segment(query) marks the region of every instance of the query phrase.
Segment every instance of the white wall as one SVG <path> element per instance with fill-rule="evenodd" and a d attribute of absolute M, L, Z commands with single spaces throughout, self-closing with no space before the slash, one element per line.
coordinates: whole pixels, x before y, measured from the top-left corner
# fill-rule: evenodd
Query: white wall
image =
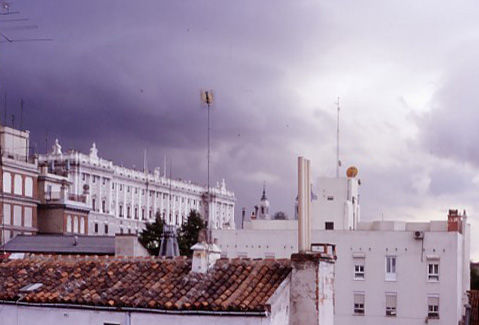
<path fill-rule="evenodd" d="M 4 305 L 0 304 L 0 318 L 2 324 L 29 325 L 35 324 L 40 325 L 62 324 L 75 325 L 104 325 L 104 323 L 110 323 L 122 325 L 144 325 L 157 324 L 180 325 L 205 324 L 212 325 L 281 325 L 286 323 L 279 319 L 273 323 L 269 317 L 215 316 L 181 315 L 174 315 L 154 313 L 148 313 L 132 312 L 130 321 L 127 320 L 129 316 L 127 312 L 119 312 L 103 311 L 84 309 L 58 308 L 52 308 L 29 306 Z"/>
<path fill-rule="evenodd" d="M 469 256 L 462 255 L 462 235 L 456 232 L 448 232 L 442 231 L 425 233 L 423 261 L 421 261 L 422 242 L 413 238 L 413 225 L 408 225 L 409 231 L 312 231 L 312 242 L 331 243 L 337 244 L 337 252 L 335 298 L 336 325 L 357 324 L 423 324 L 427 314 L 427 294 L 440 294 L 440 320 L 429 321 L 430 324 L 457 324 L 462 309 L 463 261 L 469 261 Z M 218 243 L 223 252 L 229 257 L 235 257 L 246 253 L 248 257 L 264 257 L 266 253 L 274 252 L 276 258 L 288 257 L 297 250 L 297 230 L 277 230 L 273 231 L 261 230 L 224 231 L 213 231 L 214 238 L 218 238 Z M 427 282 L 426 264 L 426 255 L 437 255 L 440 259 L 440 281 L 436 283 Z M 357 252 L 365 253 L 365 281 L 353 280 L 353 255 Z M 385 257 L 390 254 L 397 256 L 397 282 L 385 282 Z M 364 291 L 366 296 L 365 306 L 366 312 L 365 316 L 353 316 L 353 291 Z M 385 296 L 385 292 L 397 292 L 397 317 L 385 317 Z"/>

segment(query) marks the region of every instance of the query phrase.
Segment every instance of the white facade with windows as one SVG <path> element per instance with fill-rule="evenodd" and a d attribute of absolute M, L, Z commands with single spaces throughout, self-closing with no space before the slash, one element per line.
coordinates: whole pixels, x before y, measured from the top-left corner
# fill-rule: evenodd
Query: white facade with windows
<path fill-rule="evenodd" d="M 364 324 L 424 324 L 426 318 L 430 324 L 456 324 L 462 317 L 464 304 L 467 300 L 465 294 L 469 287 L 469 226 L 464 225 L 463 233 L 456 231 L 448 231 L 448 221 L 433 221 L 424 223 L 380 222 L 359 222 L 357 231 L 338 230 L 334 231 L 322 230 L 312 230 L 312 241 L 336 244 L 337 254 L 335 288 L 335 325 Z M 286 258 L 297 250 L 297 230 L 294 226 L 289 229 L 281 229 L 281 223 L 287 228 L 297 221 L 287 220 L 268 220 L 274 231 L 264 229 L 224 230 L 213 231 L 213 237 L 218 239 L 218 244 L 224 255 L 231 258 L 238 257 L 263 258 L 267 257 Z M 418 231 L 425 235 L 422 239 L 416 239 L 415 234 Z"/>
<path fill-rule="evenodd" d="M 466 293 L 470 286 L 469 264 L 470 260 L 470 231 L 466 217 L 453 213 L 444 221 L 416 222 L 383 221 L 359 222 L 359 197 L 358 188 L 360 181 L 355 177 L 330 179 L 321 178 L 311 196 L 312 210 L 312 243 L 335 243 L 337 253 L 335 287 L 335 325 L 367 325 L 399 324 L 404 325 L 425 324 L 457 324 L 462 318 L 464 306 L 467 300 Z M 244 229 L 235 231 L 223 230 L 212 231 L 222 251 L 227 257 L 274 258 L 287 258 L 297 250 L 297 220 L 266 220 L 256 219 L 244 223 Z"/>
<path fill-rule="evenodd" d="M 140 231 L 146 222 L 154 221 L 155 216 L 158 212 L 167 224 L 180 225 L 184 222 L 191 210 L 197 210 L 204 216 L 208 215 L 208 222 L 216 229 L 235 229 L 234 212 L 235 198 L 234 193 L 226 189 L 225 180 L 210 189 L 211 200 L 208 204 L 207 188 L 188 181 L 178 180 L 168 178 L 157 168 L 151 173 L 144 171 L 140 171 L 116 165 L 111 161 L 99 157 L 94 143 L 88 155 L 75 151 L 63 152 L 57 140 L 52 150 L 49 154 L 39 156 L 39 163 L 48 165 L 49 172 L 67 175 L 70 182 L 70 194 L 81 195 L 87 192 L 87 203 L 91 208 L 88 223 L 88 234 L 111 235 L 118 233 L 134 233 Z"/>

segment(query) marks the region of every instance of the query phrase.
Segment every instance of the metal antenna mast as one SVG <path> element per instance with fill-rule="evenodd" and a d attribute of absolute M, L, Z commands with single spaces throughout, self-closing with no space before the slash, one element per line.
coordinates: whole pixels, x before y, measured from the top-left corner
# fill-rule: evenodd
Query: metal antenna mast
<path fill-rule="evenodd" d="M 340 99 L 338 96 L 337 100 L 336 105 L 337 103 L 337 132 L 336 136 L 337 140 L 336 151 L 336 177 L 339 178 L 339 169 L 341 165 L 340 157 L 340 150 L 339 145 L 340 147 L 339 139 L 340 135 L 340 131 L 339 127 L 340 127 L 339 121 L 340 113 Z"/>
<path fill-rule="evenodd" d="M 211 200 L 210 189 L 210 112 L 211 106 L 213 102 L 213 90 L 201 91 L 201 96 L 202 102 L 207 105 L 207 199 L 208 203 L 207 208 L 207 218 L 208 228 L 211 229 L 210 220 L 210 208 L 209 204 Z"/>

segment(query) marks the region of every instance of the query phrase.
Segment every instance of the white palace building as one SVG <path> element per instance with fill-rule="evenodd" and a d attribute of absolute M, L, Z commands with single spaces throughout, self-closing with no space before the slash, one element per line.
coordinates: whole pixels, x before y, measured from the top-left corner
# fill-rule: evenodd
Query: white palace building
<path fill-rule="evenodd" d="M 208 223 L 215 229 L 235 229 L 234 217 L 235 199 L 234 193 L 226 189 L 225 180 L 210 189 L 210 200 L 208 200 L 208 192 L 206 187 L 188 181 L 169 178 L 157 167 L 152 174 L 146 170 L 142 171 L 115 165 L 112 161 L 100 158 L 94 142 L 88 155 L 74 150 L 63 153 L 57 139 L 50 153 L 38 155 L 38 165 L 48 166 L 48 173 L 64 176 L 69 182 L 68 193 L 70 197 L 81 196 L 85 197 L 86 203 L 91 209 L 88 218 L 87 229 L 82 229 L 81 233 L 87 233 L 91 235 L 113 235 L 117 233 L 137 233 L 144 227 L 145 223 L 153 221 L 158 213 L 167 224 L 179 226 L 185 221 L 191 210 L 196 210 L 204 216 L 208 216 Z M 49 184 L 44 190 L 47 195 L 56 196 L 61 190 L 61 184 Z"/>

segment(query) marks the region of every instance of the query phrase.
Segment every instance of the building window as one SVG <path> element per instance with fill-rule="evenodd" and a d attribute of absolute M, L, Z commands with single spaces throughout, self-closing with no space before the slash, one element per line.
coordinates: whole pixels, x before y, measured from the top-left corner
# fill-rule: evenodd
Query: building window
<path fill-rule="evenodd" d="M 14 194 L 22 195 L 22 179 L 21 175 L 18 175 L 18 174 L 14 176 Z"/>
<path fill-rule="evenodd" d="M 83 217 L 80 217 L 80 234 L 85 234 L 85 221 Z"/>
<path fill-rule="evenodd" d="M 6 193 L 10 193 L 12 192 L 11 187 L 11 174 L 7 172 L 4 172 L 3 175 L 3 191 Z"/>
<path fill-rule="evenodd" d="M 105 185 L 106 183 L 106 178 L 104 178 L 102 179 L 103 183 L 101 184 Z"/>
<path fill-rule="evenodd" d="M 24 210 L 24 226 L 27 227 L 32 227 L 32 208 L 30 207 L 25 207 Z"/>
<path fill-rule="evenodd" d="M 364 293 L 354 293 L 354 314 L 359 315 L 364 315 L 365 311 L 365 297 Z"/>
<path fill-rule="evenodd" d="M 127 210 L 127 217 L 130 218 L 130 208 L 128 205 Z"/>
<path fill-rule="evenodd" d="M 86 179 L 86 174 L 84 173 L 82 173 L 82 180 L 85 181 Z"/>
<path fill-rule="evenodd" d="M 354 266 L 354 280 L 364 280 L 365 276 L 365 259 L 363 258 L 353 258 Z"/>
<path fill-rule="evenodd" d="M 95 223 L 94 226 L 94 232 L 97 233 L 98 233 L 99 229 L 98 228 L 98 223 Z"/>
<path fill-rule="evenodd" d="M 116 189 L 115 188 L 115 183 L 112 182 L 112 190 Z"/>
<path fill-rule="evenodd" d="M 135 207 L 134 214 L 134 218 L 137 219 L 138 219 L 138 208 Z"/>
<path fill-rule="evenodd" d="M 72 232 L 72 219 L 71 215 L 67 215 L 66 230 L 66 232 Z"/>
<path fill-rule="evenodd" d="M 439 262 L 437 261 L 429 262 L 428 263 L 428 280 L 431 281 L 439 281 Z"/>
<path fill-rule="evenodd" d="M 123 217 L 123 207 L 120 203 L 119 208 L 119 216 L 122 217 Z"/>
<path fill-rule="evenodd" d="M 20 226 L 22 225 L 22 207 L 20 206 L 14 205 L 13 214 L 13 225 Z"/>
<path fill-rule="evenodd" d="M 25 180 L 25 196 L 32 197 L 33 195 L 33 181 L 31 177 L 26 177 Z"/>
<path fill-rule="evenodd" d="M 330 201 L 334 200 L 334 196 L 327 196 L 327 200 Z"/>
<path fill-rule="evenodd" d="M 385 280 L 388 281 L 396 281 L 397 277 L 396 270 L 396 256 L 387 256 L 386 259 L 386 269 Z"/>
<path fill-rule="evenodd" d="M 130 190 L 130 186 L 127 186 L 127 191 L 129 194 Z"/>
<path fill-rule="evenodd" d="M 108 234 L 108 224 L 105 224 L 104 227 L 104 233 L 107 234 Z"/>
<path fill-rule="evenodd" d="M 123 189 L 123 187 L 121 183 L 120 186 L 119 190 L 122 191 Z"/>
<path fill-rule="evenodd" d="M 78 233 L 79 227 L 78 217 L 76 216 L 74 216 L 73 219 L 73 231 L 71 232 L 75 233 Z"/>
<path fill-rule="evenodd" d="M 152 210 L 149 210 L 149 219 L 153 218 L 152 217 Z"/>
<path fill-rule="evenodd" d="M 92 182 L 95 183 L 96 181 L 96 176 L 94 175 L 92 175 Z"/>
<path fill-rule="evenodd" d="M 325 229 L 328 230 L 334 230 L 334 222 L 325 222 Z"/>
<path fill-rule="evenodd" d="M 92 208 L 94 212 L 96 209 L 96 199 L 94 198 L 92 198 Z"/>
<path fill-rule="evenodd" d="M 135 194 L 139 193 L 138 192 L 138 188 L 135 188 Z"/>
<path fill-rule="evenodd" d="M 105 213 L 106 213 L 106 201 L 104 200 L 102 200 L 102 212 Z"/>
<path fill-rule="evenodd" d="M 9 204 L 3 204 L 3 210 L 4 224 L 9 225 L 11 224 L 11 205 Z"/>
<path fill-rule="evenodd" d="M 437 296 L 429 296 L 428 299 L 428 318 L 439 318 L 439 297 Z"/>
<path fill-rule="evenodd" d="M 145 218 L 145 210 L 146 209 L 142 208 L 142 220 L 146 219 Z"/>
<path fill-rule="evenodd" d="M 397 297 L 396 293 L 387 293 L 386 296 L 386 316 L 396 316 L 397 304 Z"/>

